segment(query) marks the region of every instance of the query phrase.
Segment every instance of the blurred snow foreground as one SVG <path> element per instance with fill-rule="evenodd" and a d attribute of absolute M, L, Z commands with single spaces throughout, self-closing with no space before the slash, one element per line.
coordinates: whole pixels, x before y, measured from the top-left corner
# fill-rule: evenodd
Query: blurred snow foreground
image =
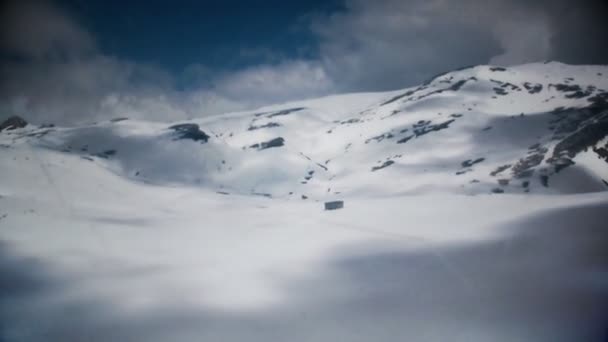
<path fill-rule="evenodd" d="M 393 92 L 339 95 L 172 124 L 117 119 L 73 127 L 38 126 L 14 119 L 0 129 L 0 341 L 589 341 L 604 341 L 608 334 L 608 164 L 608 67 L 545 63 L 506 68 L 479 66 L 441 75 L 420 86 Z"/>

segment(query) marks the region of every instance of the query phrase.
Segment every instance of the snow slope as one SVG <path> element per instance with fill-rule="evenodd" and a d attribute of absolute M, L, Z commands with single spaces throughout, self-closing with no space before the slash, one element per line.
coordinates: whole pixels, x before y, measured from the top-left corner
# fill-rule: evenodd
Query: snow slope
<path fill-rule="evenodd" d="M 118 119 L 75 127 L 29 126 L 0 132 L 0 341 L 270 341 L 397 341 L 603 341 L 608 310 L 608 261 L 606 257 L 608 197 L 608 66 L 570 66 L 552 62 L 509 67 L 477 66 L 440 75 L 422 85 L 393 92 L 337 95 L 171 124 Z M 322 200 L 344 199 L 345 209 L 323 212 Z"/>

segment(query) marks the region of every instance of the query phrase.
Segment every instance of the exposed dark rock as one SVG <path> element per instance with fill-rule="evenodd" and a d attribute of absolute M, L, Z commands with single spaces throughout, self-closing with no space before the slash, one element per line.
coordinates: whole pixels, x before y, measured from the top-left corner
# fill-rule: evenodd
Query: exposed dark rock
<path fill-rule="evenodd" d="M 565 92 L 571 92 L 580 91 L 582 90 L 580 86 L 579 85 L 561 84 L 549 84 L 549 89 L 554 88 L 558 91 Z"/>
<path fill-rule="evenodd" d="M 325 166 L 319 163 L 316 163 L 317 167 L 318 166 L 326 171 L 329 169 Z"/>
<path fill-rule="evenodd" d="M 416 100 L 419 100 L 429 96 L 442 93 L 446 91 L 457 91 L 468 82 L 471 81 L 477 81 L 477 77 L 470 77 L 470 78 L 462 80 L 460 80 L 450 86 L 450 87 L 439 89 L 417 97 Z"/>
<path fill-rule="evenodd" d="M 265 128 L 269 128 L 278 127 L 282 126 L 278 123 L 274 122 L 270 122 L 265 124 L 257 126 L 253 125 L 252 125 L 247 129 L 250 131 Z"/>
<path fill-rule="evenodd" d="M 362 120 L 358 118 L 352 118 L 344 121 L 342 121 L 339 123 L 342 125 L 347 124 L 351 124 L 360 122 Z"/>
<path fill-rule="evenodd" d="M 528 154 L 545 154 L 548 150 L 549 149 L 545 147 L 540 145 L 540 143 L 536 143 L 528 148 Z"/>
<path fill-rule="evenodd" d="M 308 197 L 304 195 L 301 195 L 301 199 L 304 200 L 308 199 Z"/>
<path fill-rule="evenodd" d="M 589 93 L 581 91 L 576 91 L 576 92 L 569 94 L 565 95 L 566 98 L 581 98 L 589 96 L 592 93 Z"/>
<path fill-rule="evenodd" d="M 562 139 L 564 135 L 569 134 L 574 132 L 586 122 L 587 120 L 592 118 L 601 112 L 593 109 L 599 109 L 593 105 L 588 108 L 582 109 L 575 109 L 563 110 L 559 112 L 553 112 L 556 118 L 549 123 L 554 127 L 554 139 L 557 140 Z"/>
<path fill-rule="evenodd" d="M 454 91 L 457 91 L 469 81 L 475 81 L 478 79 L 475 77 L 470 77 L 469 79 L 461 80 L 455 83 L 447 89 Z"/>
<path fill-rule="evenodd" d="M 608 163 L 608 143 L 603 147 L 594 147 L 593 150 L 598 156 L 601 160 L 602 159 Z"/>
<path fill-rule="evenodd" d="M 518 86 L 509 82 L 505 82 L 497 80 L 491 79 L 490 80 L 491 82 L 496 84 L 500 86 L 500 88 L 494 88 L 494 90 L 497 94 L 500 93 L 499 95 L 504 95 L 508 92 L 506 92 L 506 88 L 509 88 L 514 91 L 521 91 L 521 88 Z"/>
<path fill-rule="evenodd" d="M 417 123 L 413 125 L 413 132 L 417 138 L 418 137 L 427 134 L 430 132 L 437 131 L 448 128 L 451 123 L 455 121 L 455 119 L 451 119 L 444 122 L 437 124 L 431 125 L 431 121 L 426 121 L 422 120 Z"/>
<path fill-rule="evenodd" d="M 496 94 L 499 95 L 507 95 L 508 93 L 505 89 L 501 88 L 494 87 L 493 89 Z"/>
<path fill-rule="evenodd" d="M 608 135 L 608 113 L 594 122 L 589 124 L 570 135 L 558 143 L 555 147 L 553 153 L 553 159 L 558 160 L 561 156 L 566 156 L 572 158 L 585 149 L 589 148 Z"/>
<path fill-rule="evenodd" d="M 307 175 L 304 177 L 307 182 L 309 180 L 312 179 L 314 172 L 314 170 L 310 170 L 312 171 L 309 171 Z"/>
<path fill-rule="evenodd" d="M 506 165 L 499 166 L 493 171 L 489 174 L 494 177 L 495 176 L 501 173 L 506 170 L 512 166 L 511 164 L 504 164 Z"/>
<path fill-rule="evenodd" d="M 508 179 L 498 179 L 497 181 L 500 186 L 507 186 L 509 184 L 510 180 Z"/>
<path fill-rule="evenodd" d="M 523 85 L 526 90 L 527 90 L 529 94 L 533 94 L 541 92 L 543 87 L 542 84 L 536 83 L 525 82 Z"/>
<path fill-rule="evenodd" d="M 512 173 L 514 177 L 519 178 L 526 178 L 531 176 L 534 172 L 534 168 L 542 162 L 544 158 L 544 153 L 535 153 L 519 160 L 512 168 Z"/>
<path fill-rule="evenodd" d="M 483 158 L 478 158 L 474 160 L 468 159 L 470 160 L 466 160 L 461 163 L 461 166 L 464 168 L 473 166 L 473 165 L 484 161 L 486 159 L 482 157 Z"/>
<path fill-rule="evenodd" d="M 118 118 L 114 118 L 110 119 L 110 122 L 118 122 L 128 120 L 128 118 L 126 117 L 116 117 Z"/>
<path fill-rule="evenodd" d="M 549 88 L 554 88 L 559 91 L 571 93 L 564 96 L 567 98 L 581 98 L 589 96 L 595 91 L 595 87 L 589 85 L 586 89 L 582 89 L 579 85 L 569 84 L 549 84 Z"/>
<path fill-rule="evenodd" d="M 407 142 L 415 136 L 408 136 L 406 137 L 405 137 L 397 141 L 398 144 L 402 144 Z"/>
<path fill-rule="evenodd" d="M 510 88 L 512 90 L 516 91 L 520 91 L 521 89 L 520 87 L 514 84 L 507 82 L 502 82 L 504 83 L 500 86 L 503 88 Z"/>
<path fill-rule="evenodd" d="M 391 160 L 388 160 L 381 164 L 382 165 L 372 167 L 371 170 L 373 172 L 387 167 L 395 163 Z"/>
<path fill-rule="evenodd" d="M 285 141 L 282 137 L 277 137 L 266 142 L 258 143 L 254 144 L 249 147 L 253 148 L 257 148 L 258 150 L 262 150 L 270 148 L 283 146 Z"/>
<path fill-rule="evenodd" d="M 312 159 L 308 156 L 301 152 L 299 152 L 299 155 L 303 156 L 304 158 L 310 161 L 312 161 Z"/>
<path fill-rule="evenodd" d="M 22 128 L 28 125 L 27 121 L 26 121 L 22 118 L 18 116 L 11 116 L 1 123 L 0 124 L 0 132 L 4 130 L 13 130 L 18 128 Z"/>
<path fill-rule="evenodd" d="M 252 192 L 252 195 L 260 196 L 270 198 L 272 198 L 272 195 L 268 193 L 262 193 L 256 192 Z"/>
<path fill-rule="evenodd" d="M 177 140 L 186 139 L 196 141 L 200 141 L 204 143 L 208 141 L 209 137 L 206 133 L 201 130 L 198 124 L 190 123 L 183 124 L 178 124 L 168 127 L 176 132 L 176 138 L 173 140 Z"/>
<path fill-rule="evenodd" d="M 398 95 L 380 104 L 380 106 L 385 106 L 383 105 L 389 104 L 398 100 L 405 97 L 410 96 L 415 92 L 413 91 L 409 91 L 405 93 L 404 94 Z"/>
<path fill-rule="evenodd" d="M 365 141 L 366 144 L 374 140 L 377 142 L 380 142 L 385 139 L 390 139 L 394 137 L 395 136 L 391 133 L 390 132 L 386 133 L 376 136 L 370 138 Z"/>
<path fill-rule="evenodd" d="M 286 115 L 299 111 L 306 109 L 305 107 L 300 107 L 296 108 L 292 108 L 279 111 L 268 114 L 267 117 L 270 118 L 278 116 L 282 116 Z"/>
<path fill-rule="evenodd" d="M 254 115 L 255 117 L 266 116 L 270 118 L 276 116 L 287 115 L 291 113 L 305 109 L 304 107 L 299 107 L 295 108 L 292 108 L 279 111 L 264 112 L 256 113 Z"/>
<path fill-rule="evenodd" d="M 333 201 L 325 202 L 324 205 L 325 210 L 333 210 L 340 209 L 344 207 L 344 202 L 340 200 L 341 201 Z"/>
<path fill-rule="evenodd" d="M 494 72 L 498 71 L 502 72 L 506 71 L 506 68 L 502 67 L 490 67 L 490 71 Z"/>
<path fill-rule="evenodd" d="M 500 188 L 494 188 L 490 191 L 493 193 L 497 194 L 504 193 L 504 190 Z"/>

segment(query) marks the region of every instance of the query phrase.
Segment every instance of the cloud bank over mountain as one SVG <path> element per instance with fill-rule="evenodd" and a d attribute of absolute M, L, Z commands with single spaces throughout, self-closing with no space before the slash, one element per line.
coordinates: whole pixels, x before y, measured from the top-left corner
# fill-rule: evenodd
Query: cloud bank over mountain
<path fill-rule="evenodd" d="M 608 39 L 601 16 L 607 7 L 599 2 L 540 1 L 534 3 L 498 0 L 489 1 L 469 0 L 461 2 L 409 0 L 361 1 L 345 1 L 340 10 L 302 14 L 302 20 L 293 24 L 312 33 L 315 40 L 307 48 L 315 52 L 312 57 L 282 57 L 281 51 L 265 51 L 266 62 L 221 71 L 195 63 L 183 66 L 183 73 L 177 74 L 160 65 L 134 60 L 104 51 L 99 45 L 96 37 L 67 6 L 41 1 L 15 1 L 5 4 L 2 10 L 0 84 L 0 117 L 21 113 L 36 122 L 81 122 L 119 116 L 157 120 L 175 120 L 247 109 L 268 104 L 343 92 L 388 90 L 416 84 L 437 73 L 467 65 L 487 63 L 509 65 L 552 59 L 575 64 L 608 63 L 608 49 L 600 43 Z M 188 87 L 180 86 L 184 78 L 192 81 Z"/>

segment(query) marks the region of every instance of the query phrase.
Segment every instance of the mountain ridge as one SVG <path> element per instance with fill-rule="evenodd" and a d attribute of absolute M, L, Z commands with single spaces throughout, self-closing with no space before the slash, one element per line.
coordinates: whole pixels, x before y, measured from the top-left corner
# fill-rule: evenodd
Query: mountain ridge
<path fill-rule="evenodd" d="M 2 146 L 13 147 L 22 142 L 62 154 L 79 157 L 83 161 L 96 163 L 132 180 L 158 184 L 192 184 L 227 193 L 251 194 L 262 193 L 273 197 L 322 199 L 370 192 L 378 194 L 444 192 L 471 194 L 488 193 L 561 193 L 605 191 L 608 179 L 607 154 L 608 116 L 608 66 L 573 66 L 555 62 L 508 67 L 492 66 L 473 66 L 438 75 L 418 86 L 388 92 L 345 94 L 264 107 L 260 109 L 168 124 L 121 119 L 74 127 L 57 127 L 31 126 L 2 134 Z M 188 140 L 188 133 L 201 139 Z"/>

